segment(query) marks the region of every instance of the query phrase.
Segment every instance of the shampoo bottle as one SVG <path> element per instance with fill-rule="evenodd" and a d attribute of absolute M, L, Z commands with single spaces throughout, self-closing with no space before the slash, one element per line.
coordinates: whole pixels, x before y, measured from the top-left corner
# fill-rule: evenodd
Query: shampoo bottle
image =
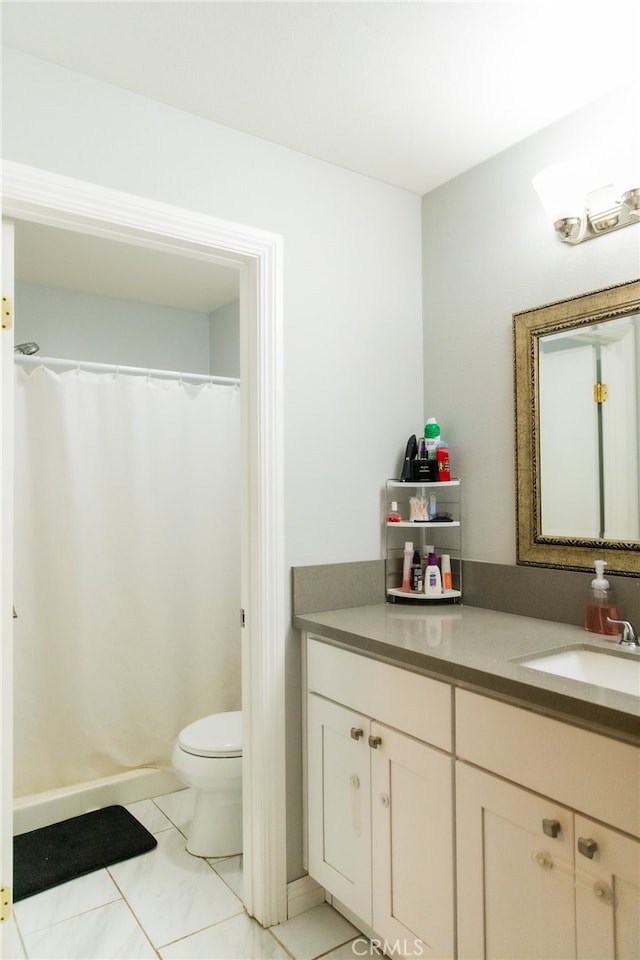
<path fill-rule="evenodd" d="M 612 597 L 609 583 L 603 576 L 604 567 L 607 563 L 603 560 L 596 560 L 594 564 L 596 572 L 596 576 L 591 582 L 590 594 L 585 607 L 584 627 L 586 631 L 602 635 L 617 636 L 619 632 L 618 624 L 609 624 L 606 618 L 619 619 L 616 607 Z"/>

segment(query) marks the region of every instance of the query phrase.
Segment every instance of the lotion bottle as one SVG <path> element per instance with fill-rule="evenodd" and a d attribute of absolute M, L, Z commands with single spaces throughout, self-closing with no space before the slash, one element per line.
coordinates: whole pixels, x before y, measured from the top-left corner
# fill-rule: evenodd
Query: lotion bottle
<path fill-rule="evenodd" d="M 452 577 L 450 559 L 450 555 L 443 554 L 441 557 L 441 574 L 443 591 L 452 591 Z"/>
<path fill-rule="evenodd" d="M 442 593 L 442 582 L 440 569 L 438 565 L 435 553 L 429 554 L 428 563 L 425 571 L 424 592 L 426 596 L 440 596 Z"/>
<path fill-rule="evenodd" d="M 604 568 L 607 563 L 603 560 L 594 561 L 596 576 L 591 582 L 590 594 L 585 607 L 584 626 L 586 631 L 602 635 L 618 636 L 619 628 L 618 624 L 611 624 L 607 622 L 607 618 L 619 620 L 616 606 L 611 594 L 609 582 L 603 576 Z"/>

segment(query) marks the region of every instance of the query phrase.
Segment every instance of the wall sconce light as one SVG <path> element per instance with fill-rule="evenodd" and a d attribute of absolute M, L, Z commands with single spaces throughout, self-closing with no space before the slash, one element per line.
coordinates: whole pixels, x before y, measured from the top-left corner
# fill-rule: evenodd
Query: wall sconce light
<path fill-rule="evenodd" d="M 576 244 L 634 223 L 640 223 L 640 176 L 638 186 L 633 187 L 620 194 L 612 183 L 593 189 L 588 189 L 587 174 L 576 165 L 568 163 L 561 163 L 547 168 L 534 177 L 533 184 L 547 214 L 563 242 Z"/>

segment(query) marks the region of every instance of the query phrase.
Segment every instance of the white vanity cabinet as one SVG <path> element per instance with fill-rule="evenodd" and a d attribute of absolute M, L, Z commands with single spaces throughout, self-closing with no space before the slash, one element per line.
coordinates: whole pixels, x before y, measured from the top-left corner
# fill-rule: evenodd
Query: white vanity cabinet
<path fill-rule="evenodd" d="M 640 753 L 637 748 L 465 691 L 456 691 L 457 762 L 456 767 L 458 946 L 460 959 L 499 958 L 542 960 L 636 960 L 640 955 Z"/>
<path fill-rule="evenodd" d="M 381 939 L 398 946 L 395 954 L 441 958 L 454 957 L 453 759 L 451 755 L 451 688 L 446 684 L 308 638 L 307 645 L 307 772 L 308 872 Z"/>

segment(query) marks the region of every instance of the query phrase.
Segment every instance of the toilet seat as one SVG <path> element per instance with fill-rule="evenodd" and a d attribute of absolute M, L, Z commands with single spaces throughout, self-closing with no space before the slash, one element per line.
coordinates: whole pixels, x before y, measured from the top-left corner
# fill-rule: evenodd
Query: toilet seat
<path fill-rule="evenodd" d="M 183 729 L 179 735 L 178 742 L 179 747 L 186 752 L 195 756 L 212 758 L 237 757 L 242 757 L 242 711 L 223 712 L 197 720 Z"/>

